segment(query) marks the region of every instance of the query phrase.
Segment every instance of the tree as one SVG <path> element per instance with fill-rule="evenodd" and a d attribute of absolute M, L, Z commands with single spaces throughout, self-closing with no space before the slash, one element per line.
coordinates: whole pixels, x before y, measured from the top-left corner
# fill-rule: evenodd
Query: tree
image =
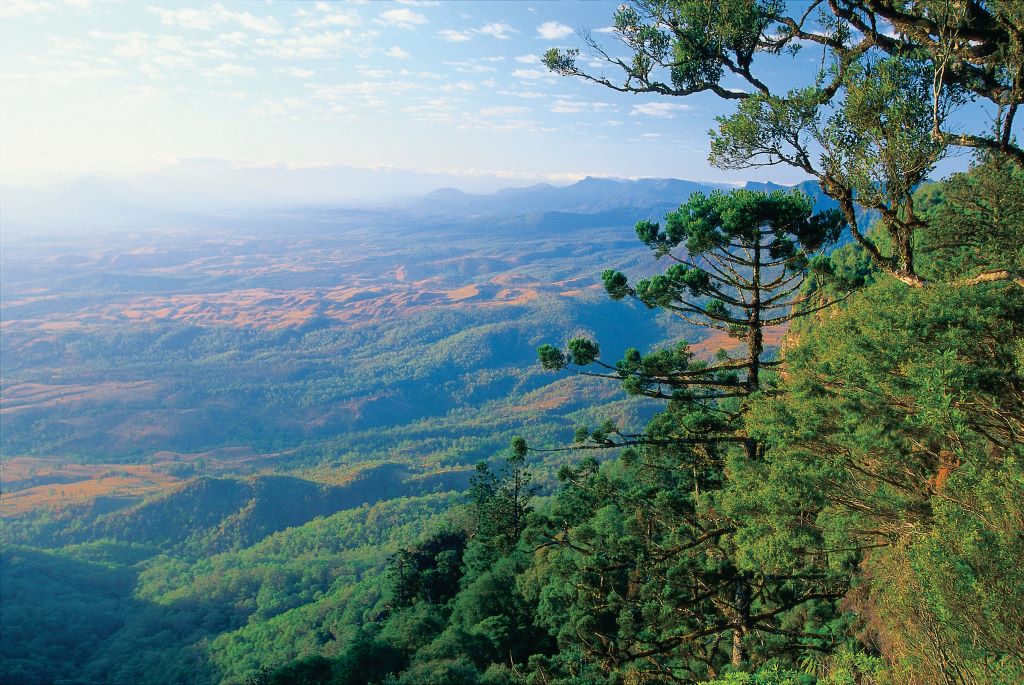
<path fill-rule="evenodd" d="M 1024 209 L 1012 166 L 987 160 L 964 173 L 917 191 L 915 201 L 932 219 L 922 235 L 921 271 L 952 281 L 910 290 L 889 279 L 877 279 L 827 315 L 806 320 L 787 347 L 784 392 L 761 395 L 746 414 L 747 430 L 765 445 L 766 458 L 734 472 L 742 496 L 731 499 L 730 515 L 756 522 L 743 528 L 740 546 L 759 563 L 805 550 L 801 541 L 816 534 L 828 540 L 820 551 L 832 556 L 853 554 L 859 580 L 842 604 L 855 616 L 854 631 L 864 644 L 878 648 L 899 682 L 1020 682 L 1024 675 L 1024 613 L 1024 509 L 1020 504 L 1024 495 L 1024 292 L 1001 281 L 964 286 L 956 280 L 991 265 L 1019 266 L 1024 242 Z M 856 252 L 854 244 L 839 251 Z"/>
<path fill-rule="evenodd" d="M 954 280 L 961 277 L 1003 271 L 1024 273 L 1024 170 L 992 155 L 985 155 L 967 172 L 955 174 L 940 183 L 930 184 L 920 189 L 915 199 L 928 219 L 927 229 L 922 231 L 920 252 L 926 259 L 925 267 L 929 274 L 944 280 Z"/>
<path fill-rule="evenodd" d="M 845 590 L 844 581 L 812 559 L 789 567 L 759 567 L 741 563 L 735 543 L 739 522 L 724 513 L 733 460 L 756 462 L 763 457 L 763 445 L 749 435 L 743 422 L 747 402 L 763 390 L 766 370 L 776 366 L 764 344 L 764 330 L 819 311 L 833 302 L 804 296 L 804 285 L 831 273 L 830 261 L 818 253 L 836 238 L 843 222 L 836 212 L 813 214 L 810 201 L 801 194 L 739 192 L 695 195 L 661 224 L 639 222 L 636 234 L 657 256 L 674 262 L 664 272 L 631 285 L 624 273 L 605 271 L 604 286 L 613 300 L 629 297 L 741 341 L 739 354 L 721 353 L 713 364 L 696 358 L 685 342 L 645 355 L 632 348 L 614 365 L 601 362 L 597 343 L 582 338 L 569 341 L 567 352 L 548 344 L 537 350 L 543 366 L 619 380 L 627 392 L 669 402 L 640 434 L 625 434 L 610 424 L 577 432 L 576 448 L 628 447 L 621 464 L 602 470 L 594 462 L 564 473 L 567 484 L 542 546 L 546 548 L 542 587 L 534 590 L 541 616 L 567 654 L 583 653 L 607 672 L 646 671 L 646 677 L 697 678 L 715 674 L 726 662 L 738 667 L 804 648 L 827 648 L 827 632 L 821 632 L 831 615 L 814 607 L 815 600 L 839 597 Z"/>
<path fill-rule="evenodd" d="M 527 444 L 522 437 L 513 438 L 509 454 L 505 457 L 502 471 L 496 475 L 484 461 L 478 464 L 476 473 L 472 478 L 469 492 L 472 523 L 470 544 L 466 552 L 467 577 L 471 580 L 491 567 L 498 559 L 515 551 L 519 545 L 531 511 L 530 502 L 537 492 L 537 488 L 532 482 L 532 475 L 526 462 Z"/>
<path fill-rule="evenodd" d="M 466 535 L 461 531 L 439 531 L 414 547 L 401 550 L 390 559 L 388 568 L 393 602 L 396 607 L 408 606 L 418 601 L 434 605 L 444 604 L 457 594 L 462 574 L 462 562 L 466 544 Z"/>
<path fill-rule="evenodd" d="M 939 285 L 923 290 L 901 288 L 890 280 L 867 287 L 854 301 L 801 333 L 801 342 L 787 352 L 786 393 L 756 401 L 747 415 L 748 429 L 766 445 L 766 459 L 736 474 L 745 496 L 732 502 L 735 515 L 760 521 L 744 530 L 746 550 L 761 564 L 776 554 L 801 550 L 800 540 L 812 534 L 829 538 L 822 551 L 832 555 L 855 551 L 859 582 L 843 604 L 857 615 L 863 642 L 879 646 L 888 661 L 908 670 L 901 682 L 1018 682 L 1024 675 L 1024 644 L 1020 630 L 1024 600 L 1024 511 L 1020 504 L 1024 491 L 1024 390 L 1021 342 L 1024 302 L 1019 289 L 1002 283 L 972 286 Z M 794 502 L 793 490 L 807 493 L 801 505 Z"/>
<path fill-rule="evenodd" d="M 985 151 L 1024 168 L 1024 150 L 1013 136 L 1017 111 L 1024 98 L 1024 4 L 1019 0 L 815 0 L 806 5 L 770 0 L 633 0 L 615 12 L 614 33 L 628 54 L 620 58 L 588 34 L 583 35 L 591 55 L 623 73 L 622 81 L 589 73 L 577 64 L 578 50 L 548 50 L 544 62 L 558 74 L 579 77 L 622 92 L 685 96 L 705 91 L 739 103 L 734 115 L 719 118 L 718 131 L 712 131 L 711 161 L 720 167 L 739 169 L 786 164 L 817 178 L 824 192 L 837 201 L 853 235 L 878 268 L 913 286 L 925 285 L 915 260 L 915 232 L 928 223 L 915 206 L 913 194 L 939 161 L 957 147 Z M 821 67 L 811 80 L 783 92 L 771 89 L 759 75 L 763 60 L 797 54 L 806 44 L 822 51 Z M 867 236 L 855 213 L 855 202 L 878 211 L 892 248 L 887 252 Z M 979 119 L 991 116 L 991 130 L 959 131 L 950 114 L 972 104 Z M 1024 277 L 1005 268 L 977 275 L 976 280 L 1013 279 L 1024 287 Z"/>
<path fill-rule="evenodd" d="M 816 312 L 835 302 L 810 299 L 801 292 L 809 274 L 826 278 L 832 271 L 829 258 L 817 253 L 837 239 L 843 222 L 835 211 L 814 214 L 810 200 L 801 193 L 761 193 L 741 190 L 730 193 L 695 194 L 679 210 L 666 215 L 666 226 L 644 220 L 636 225 L 637 236 L 660 258 L 674 262 L 664 272 L 631 285 L 623 273 L 608 269 L 602 276 L 605 288 L 612 299 L 634 298 L 651 309 L 661 309 L 696 325 L 742 340 L 746 352 L 734 358 L 724 354 L 713 365 L 695 358 L 686 342 L 645 356 L 632 348 L 614 366 L 600 361 L 598 344 L 585 339 L 570 340 L 567 353 L 547 344 L 537 350 L 543 367 L 556 370 L 572 365 L 580 369 L 594 363 L 604 371 L 582 373 L 620 380 L 627 393 L 670 401 L 669 410 L 676 415 L 684 408 L 689 420 L 679 426 L 671 444 L 744 443 L 750 458 L 756 458 L 756 446 L 741 434 L 740 413 L 716 402 L 749 396 L 760 389 L 761 370 L 779 364 L 765 359 L 764 331 Z M 617 434 L 613 429 L 580 435 L 577 442 L 602 447 L 650 444 L 650 438 Z"/>

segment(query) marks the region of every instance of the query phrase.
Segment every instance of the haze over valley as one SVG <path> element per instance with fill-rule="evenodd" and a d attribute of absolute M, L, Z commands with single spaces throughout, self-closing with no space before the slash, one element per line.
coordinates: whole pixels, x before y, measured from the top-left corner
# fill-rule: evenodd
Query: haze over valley
<path fill-rule="evenodd" d="M 549 0 L 221 1 L 2 0 L 0 17 L 0 685 L 1009 685 L 1024 682 L 1024 43 L 1023 1 Z"/>

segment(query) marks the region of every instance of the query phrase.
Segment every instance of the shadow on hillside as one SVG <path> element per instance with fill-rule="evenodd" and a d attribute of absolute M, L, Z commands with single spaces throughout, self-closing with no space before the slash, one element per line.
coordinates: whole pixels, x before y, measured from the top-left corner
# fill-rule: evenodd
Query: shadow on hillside
<path fill-rule="evenodd" d="M 22 547 L 11 547 L 0 552 L 0 635 L 0 682 L 10 685 L 73 684 L 90 683 L 120 685 L 216 682 L 216 674 L 199 642 L 245 618 L 225 615 L 222 608 L 213 608 L 191 600 L 158 605 L 134 597 L 137 570 L 127 566 L 84 561 L 60 554 Z"/>

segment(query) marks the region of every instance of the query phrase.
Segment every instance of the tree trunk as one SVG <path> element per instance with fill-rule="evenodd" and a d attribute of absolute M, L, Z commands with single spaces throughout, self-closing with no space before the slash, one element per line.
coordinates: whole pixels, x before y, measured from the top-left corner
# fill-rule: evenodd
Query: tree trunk
<path fill-rule="evenodd" d="M 733 635 L 731 663 L 734 668 L 741 669 L 748 660 L 747 652 L 742 640 L 750 631 L 750 585 L 746 577 L 740 577 L 735 582 L 734 594 L 737 617 L 736 624 L 733 629 Z"/>

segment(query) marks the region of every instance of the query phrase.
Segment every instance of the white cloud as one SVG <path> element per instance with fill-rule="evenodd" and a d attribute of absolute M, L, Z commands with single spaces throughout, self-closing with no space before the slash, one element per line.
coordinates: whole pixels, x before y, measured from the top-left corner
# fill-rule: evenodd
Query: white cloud
<path fill-rule="evenodd" d="M 402 108 L 403 112 L 416 115 L 420 119 L 424 119 L 444 123 L 449 123 L 453 121 L 452 113 L 456 110 L 449 99 L 445 97 L 439 98 L 429 98 L 420 101 L 420 104 L 409 105 Z"/>
<path fill-rule="evenodd" d="M 475 92 L 478 88 L 474 83 L 466 81 L 458 81 L 460 82 L 449 83 L 441 86 L 441 90 L 448 93 L 457 92 Z"/>
<path fill-rule="evenodd" d="M 479 111 L 479 115 L 487 117 L 496 117 L 523 114 L 527 113 L 531 111 L 529 107 L 519 106 L 497 106 L 484 108 Z"/>
<path fill-rule="evenodd" d="M 456 67 L 455 70 L 462 73 L 485 73 L 498 71 L 495 67 L 488 66 L 479 64 L 471 60 L 465 60 L 463 61 L 443 61 L 442 63 L 448 66 Z"/>
<path fill-rule="evenodd" d="M 216 17 L 214 11 L 186 8 L 173 10 L 159 7 L 149 7 L 150 11 L 158 15 L 162 24 L 166 26 L 179 26 L 185 28 L 197 30 L 212 30 Z"/>
<path fill-rule="evenodd" d="M 540 69 L 517 69 L 512 72 L 513 77 L 524 80 L 539 80 L 552 79 L 553 77 L 551 73 Z"/>
<path fill-rule="evenodd" d="M 612 34 L 616 31 L 615 27 L 611 26 L 599 28 L 592 31 L 595 33 L 608 34 Z"/>
<path fill-rule="evenodd" d="M 464 42 L 472 39 L 472 35 L 468 32 L 451 29 L 442 29 L 437 32 L 442 39 L 448 42 Z"/>
<path fill-rule="evenodd" d="M 233 31 L 235 32 L 226 33 L 219 35 L 216 41 L 222 44 L 234 47 L 243 45 L 247 42 L 249 38 L 247 34 L 239 31 Z"/>
<path fill-rule="evenodd" d="M 491 131 L 525 131 L 531 133 L 555 133 L 560 130 L 555 127 L 549 127 L 543 126 L 534 120 L 521 118 L 512 118 L 508 119 L 485 117 L 477 117 L 472 119 L 464 120 L 459 128 Z"/>
<path fill-rule="evenodd" d="M 283 73 L 302 79 L 309 79 L 317 73 L 313 70 L 297 68 L 298 67 L 288 67 L 286 68 L 280 68 L 276 71 Z"/>
<path fill-rule="evenodd" d="M 426 24 L 427 20 L 425 16 L 406 8 L 397 8 L 382 12 L 378 18 L 378 22 L 388 25 L 396 26 L 402 28 L 412 28 L 417 25 Z"/>
<path fill-rule="evenodd" d="M 660 118 L 674 118 L 677 113 L 690 110 L 691 106 L 684 104 L 661 102 L 647 103 L 633 106 L 630 112 L 630 116 L 643 115 Z"/>
<path fill-rule="evenodd" d="M 383 52 L 383 54 L 386 56 L 398 59 L 408 59 L 410 56 L 410 54 L 397 45 Z"/>
<path fill-rule="evenodd" d="M 31 0 L 5 0 L 0 6 L 0 18 L 12 18 L 26 16 L 40 16 L 56 9 L 52 3 L 43 1 L 39 2 Z"/>
<path fill-rule="evenodd" d="M 513 27 L 506 23 L 500 22 L 494 22 L 486 24 L 475 31 L 483 35 L 488 35 L 496 39 L 507 40 L 511 38 L 509 34 L 518 32 Z"/>
<path fill-rule="evenodd" d="M 362 19 L 358 14 L 348 9 L 338 9 L 337 4 L 324 2 L 316 2 L 313 6 L 313 11 L 308 11 L 300 7 L 292 15 L 304 20 L 298 23 L 299 28 L 311 28 L 337 26 L 355 27 L 362 24 Z"/>
<path fill-rule="evenodd" d="M 259 39 L 255 41 L 258 53 L 284 59 L 300 59 L 323 58 L 335 56 L 344 48 L 350 46 L 354 41 L 354 35 L 351 30 L 346 29 L 342 31 L 328 31 L 316 33 L 302 33 L 279 39 Z"/>
<path fill-rule="evenodd" d="M 238 22 L 243 28 L 260 33 L 267 34 L 276 34 L 281 33 L 282 29 L 276 18 L 270 17 L 257 17 L 248 12 L 235 13 L 230 13 L 234 20 Z"/>
<path fill-rule="evenodd" d="M 316 20 L 316 24 L 320 25 L 335 26 L 348 26 L 353 27 L 361 24 L 361 19 L 357 16 L 353 14 L 344 12 L 331 12 Z"/>
<path fill-rule="evenodd" d="M 352 95 L 369 97 L 382 94 L 400 96 L 406 93 L 424 89 L 420 84 L 409 81 L 392 80 L 390 81 L 366 81 L 343 84 L 306 84 L 311 90 L 312 97 L 318 100 L 341 103 L 347 102 Z"/>
<path fill-rule="evenodd" d="M 530 54 L 518 56 L 514 58 L 516 62 L 526 64 L 540 64 L 540 58 L 538 55 Z"/>
<path fill-rule="evenodd" d="M 215 4 L 209 9 L 195 9 L 191 8 L 173 9 L 158 7 L 150 7 L 149 10 L 158 16 L 163 24 L 167 26 L 178 26 L 195 30 L 212 30 L 215 24 L 234 23 L 245 29 L 259 33 L 272 35 L 282 33 L 282 27 L 276 18 L 268 16 L 264 17 L 259 17 L 247 12 L 232 11 L 220 4 Z"/>
<path fill-rule="evenodd" d="M 614 106 L 608 103 L 599 101 L 585 102 L 563 97 L 558 99 L 549 107 L 549 111 L 556 113 L 577 113 L 599 111 L 614 109 Z"/>
<path fill-rule="evenodd" d="M 224 34 L 214 39 L 202 41 L 190 40 L 178 35 L 164 34 L 149 34 L 141 31 L 121 32 L 89 31 L 88 36 L 93 39 L 107 43 L 96 48 L 102 54 L 95 59 L 99 62 L 116 66 L 122 61 L 129 61 L 145 76 L 158 77 L 158 67 L 169 69 L 191 68 L 200 65 L 210 68 L 218 63 L 230 63 L 238 58 L 230 48 L 234 46 L 228 39 L 231 34 Z M 79 48 L 80 55 L 85 48 Z"/>
<path fill-rule="evenodd" d="M 544 93 L 536 91 L 499 91 L 498 94 L 500 95 L 517 97 L 530 99 L 547 97 L 548 95 Z"/>
<path fill-rule="evenodd" d="M 256 69 L 231 63 L 222 63 L 216 67 L 205 72 L 207 76 L 226 78 L 238 76 L 252 75 L 256 73 Z"/>
<path fill-rule="evenodd" d="M 574 33 L 574 29 L 564 24 L 554 21 L 545 21 L 537 29 L 538 37 L 548 40 L 560 40 Z"/>

